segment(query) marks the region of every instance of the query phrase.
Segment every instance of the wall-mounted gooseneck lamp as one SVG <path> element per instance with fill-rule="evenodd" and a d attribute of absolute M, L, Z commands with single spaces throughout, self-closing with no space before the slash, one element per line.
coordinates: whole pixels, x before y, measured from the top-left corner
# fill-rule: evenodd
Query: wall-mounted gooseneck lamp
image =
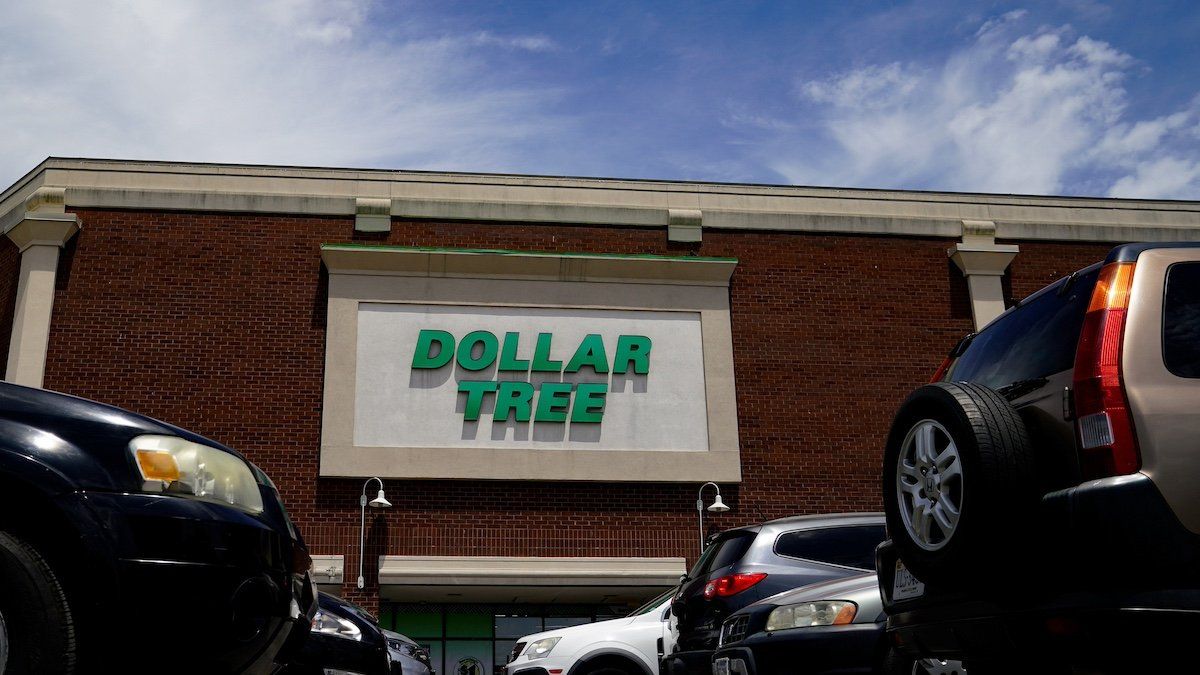
<path fill-rule="evenodd" d="M 713 486 L 717 493 L 712 504 L 707 507 L 707 510 L 715 513 L 726 512 L 731 509 L 723 502 L 718 485 L 713 482 L 708 482 L 701 486 L 698 492 L 698 497 L 696 503 L 699 521 L 699 544 L 701 553 L 703 553 L 704 543 L 704 533 L 703 516 L 705 509 L 703 498 L 703 494 L 704 488 L 710 485 Z"/>
<path fill-rule="evenodd" d="M 393 505 L 385 497 L 382 480 L 376 476 L 365 481 L 360 499 L 360 541 L 359 574 L 357 580 L 357 588 L 362 589 L 366 585 L 363 573 L 363 564 L 365 553 L 365 510 L 368 505 L 374 508 L 389 508 Z M 377 496 L 369 501 L 367 497 L 367 487 L 372 481 L 376 481 L 380 484 Z"/>

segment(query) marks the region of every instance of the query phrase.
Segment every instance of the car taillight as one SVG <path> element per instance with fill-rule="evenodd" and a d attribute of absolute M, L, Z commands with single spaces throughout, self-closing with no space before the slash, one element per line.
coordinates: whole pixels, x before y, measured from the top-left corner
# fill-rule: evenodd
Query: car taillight
<path fill-rule="evenodd" d="M 1108 263 L 1101 270 L 1084 320 L 1076 355 L 1074 374 L 1074 398 L 1083 477 L 1089 479 L 1134 473 L 1140 468 L 1140 455 L 1134 434 L 1132 419 L 1121 376 L 1121 356 L 1123 337 L 1135 266 L 1133 262 Z"/>
<path fill-rule="evenodd" d="M 704 598 L 709 599 L 716 597 L 728 597 L 744 591 L 754 586 L 767 577 L 766 573 L 752 573 L 750 574 L 736 574 L 724 576 L 707 583 L 704 590 Z"/>

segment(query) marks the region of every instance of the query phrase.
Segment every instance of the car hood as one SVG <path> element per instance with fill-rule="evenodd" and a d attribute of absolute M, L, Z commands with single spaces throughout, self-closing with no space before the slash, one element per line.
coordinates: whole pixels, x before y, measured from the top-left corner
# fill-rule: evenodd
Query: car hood
<path fill-rule="evenodd" d="M 382 629 L 382 633 L 388 638 L 397 640 L 415 646 L 420 646 L 419 643 L 406 636 L 387 629 Z"/>
<path fill-rule="evenodd" d="M 624 617 L 620 618 L 562 628 L 529 635 L 519 638 L 517 642 L 529 643 L 541 639 L 553 637 L 561 637 L 565 638 L 598 630 L 603 631 L 609 628 L 625 625 L 633 621 L 634 617 Z"/>
<path fill-rule="evenodd" d="M 128 442 L 135 437 L 146 434 L 172 435 L 227 451 L 245 460 L 243 455 L 221 444 L 170 424 L 116 407 L 66 394 L 0 382 L 0 434 L 18 447 L 12 448 L 45 464 L 73 482 L 73 489 L 136 490 L 141 488 L 133 473 L 127 447 Z M 57 446 L 46 450 L 46 438 L 51 439 Z"/>

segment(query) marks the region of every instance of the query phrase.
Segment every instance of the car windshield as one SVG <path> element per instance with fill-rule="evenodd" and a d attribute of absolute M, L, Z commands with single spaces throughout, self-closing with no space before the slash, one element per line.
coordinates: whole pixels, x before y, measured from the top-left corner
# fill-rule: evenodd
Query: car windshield
<path fill-rule="evenodd" d="M 627 615 L 628 618 L 645 614 L 655 609 L 673 595 L 676 589 L 673 588 L 655 597 L 634 611 Z"/>

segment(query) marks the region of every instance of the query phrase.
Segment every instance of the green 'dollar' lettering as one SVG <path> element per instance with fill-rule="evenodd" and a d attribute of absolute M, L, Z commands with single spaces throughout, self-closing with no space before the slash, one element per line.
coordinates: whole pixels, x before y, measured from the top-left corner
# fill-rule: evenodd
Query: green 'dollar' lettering
<path fill-rule="evenodd" d="M 628 367 L 632 363 L 634 373 L 641 375 L 648 374 L 649 368 L 649 359 L 652 346 L 650 337 L 633 335 L 621 335 L 618 339 L 612 370 L 614 374 L 625 374 Z"/>
<path fill-rule="evenodd" d="M 438 330 L 420 330 L 412 362 L 412 369 L 437 369 L 448 364 L 454 355 L 455 341 L 453 335 L 446 331 Z M 438 346 L 437 354 L 430 354 L 434 344 Z"/>
<path fill-rule="evenodd" d="M 457 352 L 457 363 L 466 370 L 475 371 L 486 369 L 495 361 L 498 349 L 498 341 L 495 335 L 490 332 L 481 330 L 468 333 L 459 344 Z M 474 349 L 476 344 L 482 344 L 482 351 L 478 357 L 473 356 Z"/>
<path fill-rule="evenodd" d="M 565 372 L 571 373 L 578 372 L 582 366 L 590 366 L 598 374 L 605 374 L 609 372 L 609 368 L 603 342 L 602 336 L 597 334 L 589 334 L 583 338 L 579 346 L 565 368 Z"/>

